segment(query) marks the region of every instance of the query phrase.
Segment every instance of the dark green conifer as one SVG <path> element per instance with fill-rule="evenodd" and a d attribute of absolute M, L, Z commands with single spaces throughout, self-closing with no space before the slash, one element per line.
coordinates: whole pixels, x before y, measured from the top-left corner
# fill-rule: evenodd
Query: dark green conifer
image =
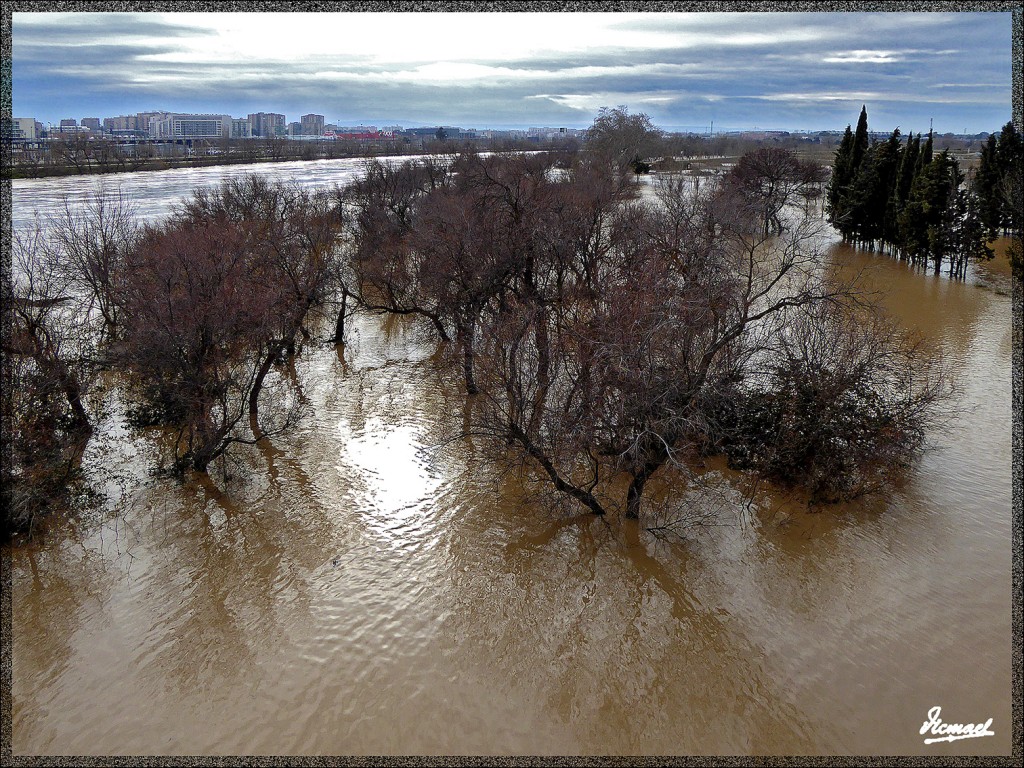
<path fill-rule="evenodd" d="M 862 106 L 862 110 L 860 114 L 854 138 L 854 142 L 851 157 L 851 168 L 854 174 L 858 171 L 869 146 L 868 128 L 866 106 Z"/>
<path fill-rule="evenodd" d="M 918 163 L 916 170 L 919 174 L 923 169 L 923 168 L 931 163 L 933 159 L 933 134 L 930 130 L 928 138 L 920 153 Z"/>
<path fill-rule="evenodd" d="M 889 199 L 895 184 L 900 158 L 901 147 L 898 127 L 887 141 L 872 143 L 864 157 L 849 195 L 850 221 L 855 241 L 872 246 L 883 239 Z"/>
<path fill-rule="evenodd" d="M 913 182 L 908 203 L 899 217 L 900 237 L 907 254 L 913 261 L 924 263 L 932 261 L 937 272 L 942 262 L 955 248 L 954 225 L 955 210 L 950 210 L 951 195 L 957 191 L 962 175 L 956 162 L 945 149 L 930 162 L 923 166 Z"/>
<path fill-rule="evenodd" d="M 836 153 L 831 176 L 828 183 L 826 197 L 826 207 L 827 219 L 847 239 L 847 231 L 845 223 L 846 213 L 845 198 L 850 184 L 853 178 L 852 157 L 854 138 L 850 125 L 847 125 L 843 138 Z"/>
<path fill-rule="evenodd" d="M 996 135 L 991 134 L 982 149 L 979 166 L 974 174 L 972 188 L 977 200 L 977 213 L 990 238 L 996 237 L 1002 225 L 1002 202 L 999 190 L 1001 177 L 998 159 Z"/>

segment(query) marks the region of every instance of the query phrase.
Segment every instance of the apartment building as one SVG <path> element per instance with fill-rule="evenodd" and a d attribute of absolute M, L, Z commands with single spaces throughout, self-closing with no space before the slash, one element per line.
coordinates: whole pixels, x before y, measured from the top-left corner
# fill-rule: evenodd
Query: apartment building
<path fill-rule="evenodd" d="M 103 119 L 103 129 L 108 132 L 121 131 L 134 131 L 139 129 L 138 115 L 124 115 L 126 116 L 108 117 Z"/>
<path fill-rule="evenodd" d="M 324 115 L 308 114 L 300 117 L 301 134 L 309 136 L 323 136 L 325 127 L 325 119 Z"/>
<path fill-rule="evenodd" d="M 252 137 L 252 124 L 248 118 L 237 118 L 231 120 L 231 138 L 248 138 Z"/>
<path fill-rule="evenodd" d="M 253 113 L 248 115 L 248 119 L 251 125 L 252 136 L 259 137 L 284 136 L 286 133 L 286 122 L 285 115 L 274 113 Z"/>

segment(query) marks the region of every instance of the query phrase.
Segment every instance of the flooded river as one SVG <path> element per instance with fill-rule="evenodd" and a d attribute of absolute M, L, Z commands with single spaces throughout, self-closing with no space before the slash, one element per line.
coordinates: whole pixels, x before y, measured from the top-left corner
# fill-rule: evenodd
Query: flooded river
<path fill-rule="evenodd" d="M 939 434 L 903 486 L 886 497 L 811 513 L 783 497 L 760 492 L 751 508 L 723 500 L 716 525 L 694 531 L 685 541 L 662 541 L 626 522 L 554 518 L 527 502 L 513 479 L 495 476 L 478 460 L 472 442 L 446 440 L 462 423 L 466 397 L 436 351 L 429 328 L 365 316 L 354 319 L 345 348 L 311 343 L 296 364 L 307 413 L 294 431 L 262 448 L 240 449 L 223 474 L 180 482 L 153 474 L 155 438 L 125 431 L 115 402 L 88 451 L 85 466 L 111 500 L 98 511 L 11 552 L 13 599 L 13 752 L 26 754 L 1009 754 L 1011 739 L 1011 341 L 1009 279 L 997 269 L 979 268 L 961 283 L 833 244 L 832 256 L 868 270 L 896 318 L 938 343 L 961 379 L 963 416 Z M 250 169 L 236 166 L 108 177 L 153 217 L 191 189 Z M 94 178 L 14 181 L 14 223 L 92 189 Z M 259 166 L 258 170 L 312 184 L 343 182 L 359 171 L 358 160 Z M 936 705 L 946 722 L 991 722 L 995 736 L 925 746 L 921 725 Z"/>

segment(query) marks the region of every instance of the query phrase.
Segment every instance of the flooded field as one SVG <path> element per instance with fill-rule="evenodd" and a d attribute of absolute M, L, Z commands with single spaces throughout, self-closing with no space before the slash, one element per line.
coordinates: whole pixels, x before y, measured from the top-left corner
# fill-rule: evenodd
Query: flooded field
<path fill-rule="evenodd" d="M 54 526 L 44 539 L 12 550 L 14 754 L 1009 754 L 1011 741 L 1011 344 L 1009 279 L 1001 270 L 981 266 L 960 283 L 833 243 L 831 257 L 867 274 L 899 321 L 937 343 L 960 377 L 962 417 L 939 434 L 903 486 L 885 497 L 808 513 L 797 501 L 761 489 L 749 506 L 736 494 L 722 496 L 715 525 L 695 530 L 683 541 L 662 541 L 628 521 L 552 517 L 524 498 L 529 489 L 488 469 L 471 441 L 447 439 L 461 428 L 466 398 L 426 326 L 358 314 L 343 346 L 309 343 L 296 363 L 307 412 L 295 429 L 262 448 L 241 449 L 208 479 L 154 476 L 156 437 L 127 431 L 115 400 L 91 443 L 84 463 L 110 501 L 83 519 Z M 122 192 L 139 201 L 142 216 L 157 217 L 190 188 L 253 169 L 232 166 L 120 176 Z M 15 227 L 104 182 L 95 177 L 13 182 Z M 947 722 L 992 722 L 993 737 L 925 746 L 919 728 L 936 705 Z M 342 184 L 359 172 L 358 160 L 273 165 L 272 175 L 318 185 Z M 721 481 L 741 489 L 743 477 L 718 469 Z"/>

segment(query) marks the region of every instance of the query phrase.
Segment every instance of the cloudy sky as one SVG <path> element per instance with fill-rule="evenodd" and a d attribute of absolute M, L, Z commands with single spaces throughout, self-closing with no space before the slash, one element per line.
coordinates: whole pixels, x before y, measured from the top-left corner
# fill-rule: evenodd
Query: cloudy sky
<path fill-rule="evenodd" d="M 14 115 L 54 123 L 62 118 L 103 117 L 153 110 L 227 113 L 237 117 L 259 111 L 285 113 L 289 122 L 310 111 L 340 125 L 452 125 L 481 128 L 544 126 L 587 127 L 600 106 L 627 105 L 632 112 L 647 112 L 659 127 L 675 130 L 738 129 L 840 129 L 857 118 L 862 103 L 867 104 L 872 130 L 926 130 L 931 117 L 938 132 L 997 131 L 1011 116 L 1011 15 L 1007 13 L 822 13 L 454 14 L 14 13 L 12 26 Z"/>

